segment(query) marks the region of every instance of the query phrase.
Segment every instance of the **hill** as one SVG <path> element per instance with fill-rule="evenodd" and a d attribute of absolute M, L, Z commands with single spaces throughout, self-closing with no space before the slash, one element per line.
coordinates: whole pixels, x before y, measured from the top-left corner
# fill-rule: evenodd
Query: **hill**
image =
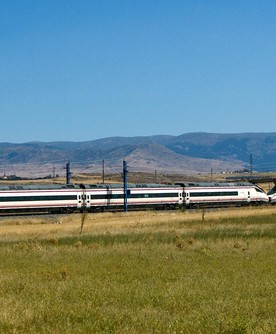
<path fill-rule="evenodd" d="M 63 168 L 66 162 L 70 160 L 73 168 L 79 171 L 89 169 L 89 172 L 101 172 L 103 159 L 107 172 L 121 171 L 122 161 L 126 160 L 131 171 L 141 171 L 152 172 L 156 171 L 164 173 L 199 173 L 210 172 L 211 168 L 215 172 L 227 172 L 249 168 L 250 155 L 253 162 L 253 169 L 257 171 L 276 171 L 276 133 L 215 134 L 209 133 L 189 133 L 178 136 L 172 136 L 166 135 L 138 137 L 114 137 L 82 142 L 32 142 L 19 144 L 11 143 L 0 143 L 0 173 L 23 175 L 29 174 L 37 176 L 51 174 L 54 169 L 56 173 L 64 173 Z"/>

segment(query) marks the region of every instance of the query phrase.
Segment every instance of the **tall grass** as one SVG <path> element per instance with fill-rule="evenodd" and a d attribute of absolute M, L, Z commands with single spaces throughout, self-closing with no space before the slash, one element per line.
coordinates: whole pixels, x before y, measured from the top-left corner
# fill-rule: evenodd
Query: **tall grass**
<path fill-rule="evenodd" d="M 0 225 L 0 270 L 0 295 L 2 307 L 0 315 L 0 332 L 7 333 L 223 333 L 276 333 L 276 302 L 275 275 L 276 254 L 275 247 L 276 215 L 272 213 L 255 216 L 224 217 L 220 210 L 215 218 L 212 213 L 206 212 L 203 223 L 200 212 L 191 219 L 191 215 L 184 213 L 156 213 L 88 215 L 81 235 L 79 234 L 80 216 L 62 217 L 63 224 L 53 224 L 48 220 L 31 221 L 28 225 L 28 218 L 14 222 L 10 220 Z"/>

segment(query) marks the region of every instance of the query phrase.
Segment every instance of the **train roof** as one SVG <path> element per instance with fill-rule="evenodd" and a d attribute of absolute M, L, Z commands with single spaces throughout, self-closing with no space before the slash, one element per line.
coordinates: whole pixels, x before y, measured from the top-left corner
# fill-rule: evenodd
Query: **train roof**
<path fill-rule="evenodd" d="M 51 190 L 70 189 L 80 189 L 80 186 L 78 185 L 74 185 L 68 184 L 70 185 L 64 184 L 21 184 L 16 184 L 6 185 L 2 184 L 4 185 L 0 185 L 0 189 L 1 191 L 14 190 Z"/>
<path fill-rule="evenodd" d="M 162 188 L 171 187 L 175 187 L 175 185 L 161 184 L 147 184 L 143 183 L 139 184 L 129 183 L 127 185 L 128 188 Z M 85 189 L 105 188 L 112 189 L 121 188 L 124 186 L 121 182 L 120 184 L 86 184 L 82 186 L 86 188 Z"/>
<path fill-rule="evenodd" d="M 74 189 L 78 190 L 83 189 L 110 189 L 123 188 L 123 184 L 121 183 L 119 184 L 20 184 L 0 185 L 0 191 L 9 191 L 14 190 L 12 191 L 21 190 L 53 190 L 70 189 Z M 157 184 L 134 184 L 128 183 L 127 187 L 130 188 L 157 188 L 172 187 L 175 185 Z"/>
<path fill-rule="evenodd" d="M 118 184 L 24 184 L 20 184 L 0 185 L 0 191 L 19 190 L 50 190 L 73 189 L 79 190 L 82 189 L 114 189 L 123 187 L 123 183 Z M 148 184 L 144 183 L 138 184 L 128 183 L 127 188 L 162 188 L 175 187 L 180 186 L 185 188 L 192 187 L 228 187 L 255 186 L 254 184 L 247 182 L 185 182 L 178 182 L 174 184 Z"/>
<path fill-rule="evenodd" d="M 247 182 L 177 182 L 176 185 L 179 185 L 183 187 L 235 187 L 240 186 L 238 187 L 245 186 L 255 186 L 251 183 Z"/>

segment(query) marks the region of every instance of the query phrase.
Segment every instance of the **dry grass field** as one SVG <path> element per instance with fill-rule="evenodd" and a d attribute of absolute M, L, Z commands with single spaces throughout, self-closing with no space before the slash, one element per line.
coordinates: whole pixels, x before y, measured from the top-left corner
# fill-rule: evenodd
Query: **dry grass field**
<path fill-rule="evenodd" d="M 153 211 L 98 214 L 0 218 L 0 296 L 1 302 L 0 333 L 217 333 L 230 334 L 249 333 L 264 334 L 276 332 L 276 207 L 187 211 Z"/>
<path fill-rule="evenodd" d="M 188 224 L 188 230 L 191 230 L 191 225 L 197 230 L 199 222 L 201 229 L 208 228 L 210 222 L 220 228 L 222 221 L 229 218 L 235 218 L 241 220 L 247 217 L 263 217 L 276 214 L 276 207 L 272 206 L 265 206 L 261 207 L 250 207 L 222 209 L 172 211 L 157 211 L 127 212 L 86 214 L 85 217 L 81 214 L 40 216 L 24 217 L 25 216 L 0 218 L 0 236 L 2 241 L 7 240 L 15 241 L 32 237 L 39 239 L 43 239 L 47 236 L 54 236 L 58 238 L 66 236 L 76 236 L 80 234 L 82 219 L 84 218 L 84 227 L 81 235 L 90 234 L 106 234 L 131 233 L 165 231 L 169 231 L 179 223 L 183 234 L 183 228 Z"/>

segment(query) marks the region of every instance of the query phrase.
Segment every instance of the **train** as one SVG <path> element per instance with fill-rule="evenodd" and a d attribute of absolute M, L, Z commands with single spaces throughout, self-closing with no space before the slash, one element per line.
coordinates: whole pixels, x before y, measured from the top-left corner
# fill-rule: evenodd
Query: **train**
<path fill-rule="evenodd" d="M 31 185 L 0 185 L 0 213 L 32 213 L 36 212 L 55 213 L 87 212 L 110 211 L 118 211 L 126 209 L 133 210 L 152 208 L 159 209 L 195 208 L 203 206 L 211 207 L 226 206 L 236 206 L 269 203 L 269 196 L 261 188 L 253 184 L 247 182 L 241 183 L 208 183 L 179 182 L 172 184 L 128 184 L 127 188 L 122 184 L 71 184 Z"/>

